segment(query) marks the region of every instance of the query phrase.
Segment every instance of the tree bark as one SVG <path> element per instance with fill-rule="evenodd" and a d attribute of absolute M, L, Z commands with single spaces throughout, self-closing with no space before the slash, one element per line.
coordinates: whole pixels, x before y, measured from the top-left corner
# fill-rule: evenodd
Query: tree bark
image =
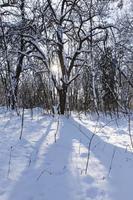
<path fill-rule="evenodd" d="M 67 92 L 67 86 L 64 84 L 62 88 L 63 89 L 58 90 L 59 96 L 59 102 L 60 114 L 64 115 L 66 106 L 66 102 Z"/>

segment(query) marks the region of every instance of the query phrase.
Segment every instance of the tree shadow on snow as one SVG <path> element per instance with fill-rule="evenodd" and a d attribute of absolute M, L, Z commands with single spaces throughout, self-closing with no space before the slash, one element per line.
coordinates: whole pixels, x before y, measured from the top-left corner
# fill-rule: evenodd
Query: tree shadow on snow
<path fill-rule="evenodd" d="M 99 179 L 100 182 L 100 179 L 107 182 L 109 187 L 110 187 L 110 195 L 111 199 L 116 200 L 123 200 L 127 199 L 132 200 L 133 190 L 132 191 L 133 177 L 132 169 L 133 165 L 133 153 L 129 151 L 125 148 L 123 148 L 107 142 L 97 135 L 95 135 L 92 141 L 90 151 L 90 155 L 88 169 L 88 175 L 92 176 L 91 175 L 91 172 L 97 171 L 98 166 L 96 166 L 97 162 L 94 162 L 95 166 L 93 164 L 94 156 L 98 162 L 101 166 L 102 166 L 101 171 L 104 170 L 105 172 L 103 176 L 98 173 Z M 84 132 L 90 139 L 93 134 L 94 133 L 84 126 L 85 125 L 79 125 L 79 123 L 72 118 L 71 119 L 71 123 L 78 128 L 80 126 L 80 130 L 82 130 L 82 132 L 80 132 L 81 136 L 76 138 L 78 141 L 80 137 L 80 143 L 83 145 L 88 149 L 90 141 L 89 140 L 87 141 L 88 137 L 87 139 L 83 134 Z M 88 152 L 85 154 L 81 154 L 81 157 L 86 157 L 86 161 L 87 160 Z M 96 197 L 90 198 L 95 200 L 98 199 L 98 200 L 101 198 L 94 196 Z M 109 198 L 110 197 L 106 197 L 105 199 Z M 97 195 L 99 195 L 98 192 Z M 99 170 L 100 171 L 100 167 Z"/>
<path fill-rule="evenodd" d="M 100 190 L 97 185 L 94 184 L 96 178 L 89 172 L 96 170 L 96 165 L 94 169 L 90 169 L 92 157 L 95 157 L 106 172 L 105 175 L 100 177 L 102 179 L 99 181 L 107 181 L 111 185 L 117 183 L 119 179 L 122 181 L 129 180 L 127 179 L 133 180 L 132 174 L 124 175 L 124 166 L 121 164 L 127 165 L 129 159 L 123 160 L 122 156 L 125 151 L 125 157 L 132 159 L 131 158 L 131 154 L 124 149 L 111 144 L 104 141 L 98 136 L 94 136 L 91 147 L 90 161 L 88 169 L 88 174 L 82 178 L 83 184 L 80 183 L 80 178 L 77 172 L 77 177 L 72 173 L 71 166 L 73 161 L 72 159 L 73 145 L 74 141 L 79 141 L 84 147 L 88 149 L 89 141 L 78 129 L 79 125 L 73 118 L 67 119 L 64 117 L 60 117 L 59 133 L 58 138 L 55 144 L 53 131 L 51 132 L 52 121 L 48 126 L 47 130 L 40 140 L 36 143 L 36 147 L 35 147 L 37 154 L 34 155 L 35 159 L 25 170 L 16 183 L 12 191 L 8 200 L 60 200 L 83 200 L 87 199 L 88 200 L 92 199 L 99 200 L 103 197 L 107 200 L 110 200 L 104 190 Z M 123 200 L 119 195 L 120 191 L 123 193 L 123 198 L 125 200 L 124 192 L 132 193 L 130 186 L 127 190 L 126 184 L 123 191 L 120 183 L 118 188 L 115 189 L 119 190 L 114 193 L 114 195 L 112 191 L 113 200 Z M 81 125 L 81 129 L 91 138 L 93 133 L 88 129 L 84 126 Z M 50 145 L 46 139 L 46 138 L 50 133 L 53 141 Z M 80 157 L 87 160 L 87 153 L 85 154 L 81 154 Z M 40 150 L 42 151 L 40 158 L 39 156 Z M 112 155 L 115 150 L 115 156 Z M 82 188 L 85 184 L 86 188 Z M 115 162 L 117 158 L 117 163 Z M 100 197 L 100 192 L 102 197 Z M 85 166 L 82 167 L 85 169 Z M 117 169 L 116 171 L 113 169 Z"/>

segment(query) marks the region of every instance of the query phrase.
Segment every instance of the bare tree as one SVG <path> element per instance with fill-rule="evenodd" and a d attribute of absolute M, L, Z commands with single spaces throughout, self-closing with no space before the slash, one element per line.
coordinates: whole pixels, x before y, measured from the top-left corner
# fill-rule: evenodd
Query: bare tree
<path fill-rule="evenodd" d="M 34 20 L 37 13 L 40 18 L 38 21 L 39 26 L 37 35 L 32 35 L 24 34 L 23 37 L 27 43 L 29 43 L 34 46 L 37 51 L 40 55 L 41 60 L 42 59 L 45 66 L 48 70 L 53 82 L 59 96 L 60 113 L 64 115 L 66 105 L 67 93 L 70 84 L 78 77 L 83 66 L 87 63 L 86 56 L 91 55 L 91 62 L 93 53 L 92 51 L 92 47 L 103 40 L 105 34 L 105 30 L 110 29 L 112 25 L 103 23 L 99 19 L 99 23 L 91 23 L 100 17 L 101 13 L 104 8 L 103 4 L 96 2 L 92 3 L 92 1 L 87 2 L 82 0 L 76 0 L 72 1 L 64 0 L 59 1 L 56 5 L 52 0 L 47 0 L 41 4 L 37 3 L 34 9 Z M 51 72 L 51 68 L 53 61 L 60 69 L 60 77 L 54 76 Z M 93 65 L 91 64 L 93 73 L 93 92 L 96 99 L 94 80 L 94 72 Z M 97 103 L 95 99 L 95 104 Z"/>

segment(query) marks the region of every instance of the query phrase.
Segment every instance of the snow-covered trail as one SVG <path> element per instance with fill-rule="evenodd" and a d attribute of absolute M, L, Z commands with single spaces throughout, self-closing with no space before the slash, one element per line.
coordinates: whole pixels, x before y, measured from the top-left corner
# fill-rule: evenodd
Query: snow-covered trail
<path fill-rule="evenodd" d="M 59 127 L 56 142 L 55 141 L 55 136 L 57 125 L 57 119 L 51 121 L 51 123 L 45 133 L 43 137 L 37 143 L 36 148 L 36 152 L 32 159 L 28 168 L 23 172 L 21 176 L 16 183 L 8 199 L 16 199 L 23 200 L 36 199 L 38 200 L 45 199 L 49 200 L 54 199 L 61 199 L 68 200 L 81 199 L 80 196 L 83 197 L 82 190 L 80 186 L 79 178 L 76 176 L 78 173 L 78 169 L 76 174 L 75 174 L 72 163 L 74 158 L 72 154 L 74 150 L 74 145 L 76 145 L 76 139 L 79 133 L 77 129 L 70 123 L 68 119 L 64 118 L 60 118 Z"/>
<path fill-rule="evenodd" d="M 133 157 L 132 152 L 123 145 L 128 143 L 128 139 L 121 135 L 121 145 L 118 143 L 116 134 L 112 141 L 109 137 L 107 132 L 95 134 L 92 141 L 90 152 L 90 156 L 87 174 L 85 174 L 86 162 L 87 164 L 88 148 L 90 139 L 94 132 L 92 127 L 92 121 L 86 118 L 81 121 L 76 117 L 72 117 L 68 119 L 65 117 L 59 117 L 59 126 L 57 132 L 58 120 L 58 115 L 55 118 L 43 116 L 38 119 L 31 120 L 27 114 L 26 116 L 24 126 L 23 138 L 22 141 L 13 140 L 18 134 L 18 127 L 20 127 L 20 123 L 17 117 L 12 118 L 12 122 L 8 128 L 6 129 L 1 126 L 0 131 L 2 130 L 0 147 L 3 151 L 0 155 L 0 166 L 1 170 L 0 189 L 0 200 L 79 200 L 132 200 L 133 193 L 132 189 L 133 179 L 133 175 L 132 171 L 133 167 Z M 11 137 L 9 137 L 9 131 L 14 130 Z M 9 154 L 11 157 L 10 168 L 9 167 Z M 10 154 L 10 145 L 14 146 Z M 109 130 L 110 126 L 106 126 L 107 130 Z M 57 130 L 56 143 L 55 140 L 55 136 Z M 4 144 L 8 146 L 8 148 L 4 148 Z M 96 125 L 96 121 L 94 121 L 95 127 Z M 16 124 L 16 119 L 18 123 Z"/>

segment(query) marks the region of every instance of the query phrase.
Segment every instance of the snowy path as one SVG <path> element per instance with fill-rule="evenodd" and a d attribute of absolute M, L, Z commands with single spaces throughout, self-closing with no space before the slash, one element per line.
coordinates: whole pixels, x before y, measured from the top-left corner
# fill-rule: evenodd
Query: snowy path
<path fill-rule="evenodd" d="M 130 140 L 126 133 L 118 136 L 118 132 L 125 129 L 120 127 L 116 129 L 112 124 L 106 126 L 101 132 L 96 130 L 96 121 L 85 118 L 81 121 L 76 117 L 70 118 L 60 117 L 58 130 L 55 143 L 55 136 L 58 124 L 58 117 L 53 118 L 49 116 L 41 116 L 32 120 L 31 120 L 29 116 L 26 112 L 22 141 L 18 141 L 21 124 L 21 119 L 15 116 L 11 118 L 7 114 L 0 122 L 0 193 L 0 200 L 93 200 L 132 200 L 133 192 L 132 188 L 133 180 L 133 156 L 129 146 Z M 87 164 L 88 148 L 90 139 L 94 132 L 96 133 L 92 141 L 87 175 L 85 174 L 86 162 Z M 105 124 L 101 121 L 99 126 Z"/>

